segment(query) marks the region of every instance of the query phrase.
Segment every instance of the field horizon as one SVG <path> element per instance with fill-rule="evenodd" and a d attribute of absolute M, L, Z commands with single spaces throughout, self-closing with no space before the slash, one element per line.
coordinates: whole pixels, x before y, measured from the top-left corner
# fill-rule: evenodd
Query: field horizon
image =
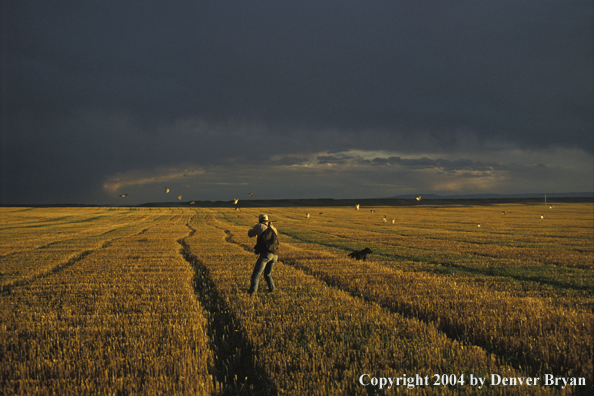
<path fill-rule="evenodd" d="M 452 205 L 476 205 L 519 204 L 535 204 L 542 203 L 543 205 L 553 203 L 594 203 L 594 193 L 587 196 L 549 196 L 545 204 L 544 195 L 536 197 L 468 197 L 458 196 L 454 198 L 447 197 L 431 196 L 417 201 L 414 197 L 408 198 L 397 197 L 391 198 L 365 198 L 361 199 L 349 198 L 310 198 L 288 199 L 239 199 L 238 204 L 234 204 L 234 200 L 195 200 L 152 202 L 137 204 L 127 204 L 123 201 L 117 204 L 91 204 L 69 203 L 39 204 L 4 204 L 0 207 L 36 207 L 40 208 L 87 207 L 196 207 L 200 208 L 251 207 L 297 207 L 334 206 L 339 207 L 360 205 L 365 206 L 391 206 Z"/>

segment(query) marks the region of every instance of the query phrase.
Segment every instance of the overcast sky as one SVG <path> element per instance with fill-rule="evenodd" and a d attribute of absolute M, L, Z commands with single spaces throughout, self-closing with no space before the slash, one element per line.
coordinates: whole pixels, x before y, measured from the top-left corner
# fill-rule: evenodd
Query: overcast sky
<path fill-rule="evenodd" d="M 594 107 L 593 56 L 594 6 L 592 1 L 348 0 L 283 1 L 129 0 L 7 0 L 2 2 L 1 127 L 0 199 L 3 204 L 65 203 L 128 204 L 169 201 L 208 200 L 301 198 L 376 198 L 405 194 L 550 193 L 594 190 Z"/>

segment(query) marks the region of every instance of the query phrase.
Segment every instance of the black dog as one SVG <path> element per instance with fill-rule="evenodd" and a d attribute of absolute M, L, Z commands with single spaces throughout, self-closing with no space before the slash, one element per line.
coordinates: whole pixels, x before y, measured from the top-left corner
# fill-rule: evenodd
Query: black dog
<path fill-rule="evenodd" d="M 355 251 L 349 254 L 348 256 L 357 260 L 364 260 L 365 262 L 367 255 L 372 253 L 372 252 L 369 248 L 365 248 L 365 249 L 359 251 Z"/>

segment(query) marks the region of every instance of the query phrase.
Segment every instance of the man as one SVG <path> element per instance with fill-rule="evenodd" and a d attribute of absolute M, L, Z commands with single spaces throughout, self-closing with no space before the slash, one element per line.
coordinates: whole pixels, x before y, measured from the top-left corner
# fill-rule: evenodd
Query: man
<path fill-rule="evenodd" d="M 249 295 L 255 295 L 258 289 L 259 279 L 263 272 L 266 281 L 270 292 L 274 292 L 275 288 L 273 279 L 271 275 L 274 266 L 278 259 L 278 256 L 272 252 L 262 248 L 260 251 L 256 251 L 259 257 L 255 265 L 253 273 L 251 277 L 251 283 L 249 291 Z M 270 227 L 278 237 L 278 233 L 275 227 L 270 223 L 266 214 L 259 214 L 259 223 L 247 232 L 250 238 L 257 236 L 257 242 L 256 247 L 261 246 L 261 237 L 265 230 Z"/>

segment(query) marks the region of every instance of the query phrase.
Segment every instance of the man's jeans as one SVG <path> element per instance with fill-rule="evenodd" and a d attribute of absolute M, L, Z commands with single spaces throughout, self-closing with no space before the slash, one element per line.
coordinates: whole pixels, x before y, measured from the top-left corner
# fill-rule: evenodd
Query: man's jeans
<path fill-rule="evenodd" d="M 258 291 L 259 279 L 262 273 L 264 273 L 264 278 L 266 281 L 270 291 L 273 292 L 275 289 L 274 281 L 271 275 L 274 266 L 278 259 L 278 256 L 272 253 L 262 253 L 259 257 L 255 265 L 253 273 L 251 277 L 251 284 L 249 292 L 250 294 L 254 294 Z"/>

